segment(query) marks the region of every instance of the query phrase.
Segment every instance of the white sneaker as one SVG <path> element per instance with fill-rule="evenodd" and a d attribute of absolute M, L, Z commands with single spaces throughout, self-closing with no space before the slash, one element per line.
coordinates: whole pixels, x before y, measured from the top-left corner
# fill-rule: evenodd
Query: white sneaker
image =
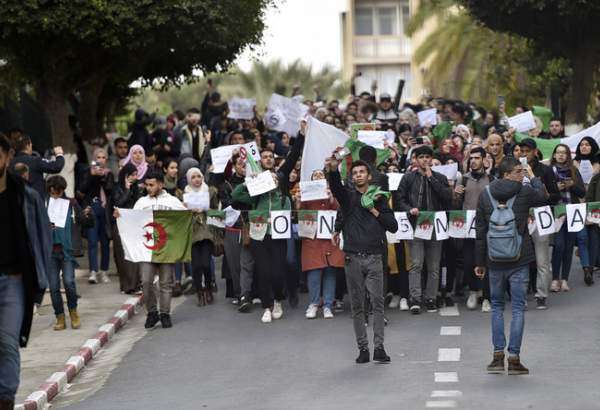
<path fill-rule="evenodd" d="M 323 315 L 324 319 L 330 319 L 334 318 L 334 315 L 331 309 L 327 307 L 326 307 L 324 308 L 323 309 Z"/>
<path fill-rule="evenodd" d="M 408 300 L 405 298 L 401 298 L 400 300 L 400 304 L 399 304 L 401 312 L 402 311 L 408 311 L 409 309 Z"/>
<path fill-rule="evenodd" d="M 309 319 L 315 319 L 317 315 L 318 307 L 318 306 L 314 304 L 310 304 L 307 309 L 305 315 L 306 318 Z"/>
<path fill-rule="evenodd" d="M 107 272 L 105 271 L 100 271 L 99 275 L 101 279 L 102 283 L 106 284 L 111 282 L 110 278 L 109 277 Z"/>
<path fill-rule="evenodd" d="M 270 309 L 265 309 L 265 310 L 261 319 L 262 323 L 271 323 L 272 321 L 272 314 Z"/>
<path fill-rule="evenodd" d="M 279 319 L 282 317 L 283 313 L 282 305 L 281 302 L 275 301 L 272 313 L 272 318 L 275 319 Z"/>
<path fill-rule="evenodd" d="M 482 303 L 481 312 L 485 313 L 489 313 L 491 310 L 491 305 L 489 301 L 490 300 L 484 299 Z"/>
<path fill-rule="evenodd" d="M 478 297 L 477 292 L 473 291 L 471 291 L 467 300 L 467 301 L 466 305 L 469 310 L 473 310 L 477 308 Z"/>
<path fill-rule="evenodd" d="M 92 284 L 96 284 L 98 283 L 97 272 L 93 271 L 91 271 L 88 279 L 88 283 Z"/>
<path fill-rule="evenodd" d="M 393 295 L 390 302 L 388 306 L 391 309 L 396 309 L 399 307 L 400 301 L 400 296 L 398 295 Z"/>
<path fill-rule="evenodd" d="M 260 298 L 255 298 L 252 300 L 252 304 L 254 305 L 258 305 L 262 303 Z"/>

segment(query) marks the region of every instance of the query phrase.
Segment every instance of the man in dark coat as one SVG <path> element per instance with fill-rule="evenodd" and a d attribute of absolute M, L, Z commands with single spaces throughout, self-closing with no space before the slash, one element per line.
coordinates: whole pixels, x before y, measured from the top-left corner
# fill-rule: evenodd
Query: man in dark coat
<path fill-rule="evenodd" d="M 27 343 L 32 323 L 34 303 L 40 303 L 47 285 L 46 273 L 50 260 L 52 245 L 49 220 L 41 197 L 20 178 L 7 172 L 9 160 L 10 144 L 4 136 L 0 136 L 0 213 L 3 217 L 2 234 L 0 238 L 0 317 L 0 409 L 12 409 L 19 383 L 20 365 L 19 347 L 24 347 Z"/>

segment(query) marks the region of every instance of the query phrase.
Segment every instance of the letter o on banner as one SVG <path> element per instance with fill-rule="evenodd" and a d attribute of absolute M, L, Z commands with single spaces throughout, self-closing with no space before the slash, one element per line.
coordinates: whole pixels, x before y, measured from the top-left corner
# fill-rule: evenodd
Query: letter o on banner
<path fill-rule="evenodd" d="M 271 233 L 272 239 L 291 239 L 291 211 L 271 211 Z"/>

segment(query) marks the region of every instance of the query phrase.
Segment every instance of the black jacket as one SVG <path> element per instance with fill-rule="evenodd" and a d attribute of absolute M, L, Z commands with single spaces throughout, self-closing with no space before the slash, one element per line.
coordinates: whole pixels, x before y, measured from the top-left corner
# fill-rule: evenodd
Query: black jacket
<path fill-rule="evenodd" d="M 536 177 L 540 178 L 546 189 L 549 195 L 546 205 L 555 205 L 561 200 L 560 192 L 558 188 L 556 179 L 552 168 L 546 165 L 535 159 L 531 166 L 533 172 Z"/>
<path fill-rule="evenodd" d="M 398 189 L 394 194 L 394 201 L 398 211 L 408 212 L 413 208 L 417 208 L 422 211 L 439 211 L 451 209 L 453 197 L 452 189 L 449 185 L 447 179 L 443 174 L 433 171 L 431 177 L 426 177 L 418 171 L 414 171 L 405 174 L 401 181 Z"/>
<path fill-rule="evenodd" d="M 489 260 L 487 253 L 487 235 L 489 222 L 493 208 L 486 189 L 482 192 L 479 198 L 476 216 L 476 251 L 475 260 L 477 266 L 486 266 L 492 269 L 510 269 L 525 265 L 535 261 L 535 255 L 532 240 L 528 231 L 527 225 L 530 208 L 545 206 L 547 202 L 542 183 L 539 178 L 533 178 L 531 186 L 521 184 L 517 182 L 504 179 L 495 180 L 489 185 L 492 196 L 499 202 L 504 203 L 517 194 L 513 207 L 517 225 L 517 228 L 523 239 L 521 252 L 519 260 L 514 262 L 493 262 Z"/>
<path fill-rule="evenodd" d="M 47 197 L 46 186 L 45 187 L 44 173 L 49 174 L 56 174 L 61 172 L 65 164 L 64 156 L 58 156 L 53 161 L 42 158 L 36 155 L 30 155 L 24 152 L 20 152 L 12 159 L 10 169 L 14 172 L 14 166 L 19 163 L 22 163 L 27 165 L 29 169 L 29 182 L 32 188 L 39 194 L 42 199 Z"/>
<path fill-rule="evenodd" d="M 344 237 L 344 252 L 353 253 L 384 254 L 386 244 L 386 231 L 393 233 L 397 232 L 398 226 L 392 210 L 388 207 L 387 202 L 383 197 L 376 201 L 375 208 L 381 213 L 377 218 L 361 205 L 362 194 L 354 188 L 342 186 L 340 172 L 332 172 L 328 173 L 329 186 L 334 196 L 340 205 L 343 221 L 342 229 Z"/>

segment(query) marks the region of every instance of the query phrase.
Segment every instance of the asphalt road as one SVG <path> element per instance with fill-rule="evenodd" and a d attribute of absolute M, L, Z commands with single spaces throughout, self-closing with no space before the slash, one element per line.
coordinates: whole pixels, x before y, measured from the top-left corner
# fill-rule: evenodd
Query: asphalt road
<path fill-rule="evenodd" d="M 428 313 L 415 316 L 399 311 L 386 312 L 391 324 L 386 329 L 386 348 L 393 361 L 388 365 L 355 365 L 356 350 L 349 312 L 339 314 L 332 320 L 305 320 L 302 307 L 295 310 L 284 307 L 284 318 L 267 325 L 260 323 L 260 308 L 249 314 L 240 314 L 219 295 L 216 305 L 198 308 L 191 297 L 174 310 L 172 329 L 155 328 L 141 337 L 132 337 L 133 349 L 123 349 L 122 345 L 128 343 L 126 331 L 120 336 L 115 348 L 124 351 L 117 366 L 112 366 L 103 378 L 94 361 L 79 377 L 86 379 L 86 373 L 96 375 L 81 388 L 77 382 L 53 404 L 57 408 L 82 409 L 232 409 L 389 409 L 393 408 L 528 409 L 600 409 L 600 297 L 600 278 L 592 288 L 585 287 L 578 266 L 573 269 L 570 292 L 551 296 L 548 311 L 529 310 L 526 314 L 526 325 L 522 361 L 532 372 L 527 376 L 487 375 L 484 369 L 491 357 L 490 315 L 468 310 L 460 303 L 457 316 Z M 143 326 L 143 315 L 139 315 L 127 326 Z M 111 345 L 100 355 L 116 355 Z M 508 305 L 505 319 L 510 318 Z"/>

